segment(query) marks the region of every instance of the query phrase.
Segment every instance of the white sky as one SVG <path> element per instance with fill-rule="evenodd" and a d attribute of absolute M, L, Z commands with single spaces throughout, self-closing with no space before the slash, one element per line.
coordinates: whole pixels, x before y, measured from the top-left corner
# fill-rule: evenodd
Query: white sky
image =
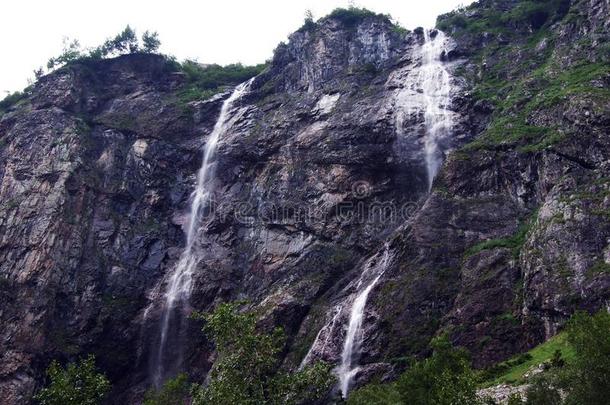
<path fill-rule="evenodd" d="M 305 10 L 311 9 L 316 20 L 338 7 L 347 7 L 350 3 L 346 0 L 164 0 L 106 0 L 93 2 L 84 0 L 10 0 L 3 3 L 0 18 L 0 54 L 2 58 L 0 74 L 0 100 L 6 92 L 24 89 L 35 68 L 46 65 L 48 59 L 61 53 L 63 37 L 78 39 L 83 46 L 95 46 L 122 30 L 128 23 L 140 34 L 147 29 L 158 32 L 162 43 L 161 52 L 175 55 L 178 59 L 193 58 L 201 62 L 225 64 L 239 62 L 246 64 L 261 63 L 270 57 L 274 48 L 303 23 Z M 389 13 L 406 28 L 412 29 L 418 26 L 433 27 L 437 15 L 451 10 L 473 0 L 357 0 L 352 4 L 383 13 Z"/>

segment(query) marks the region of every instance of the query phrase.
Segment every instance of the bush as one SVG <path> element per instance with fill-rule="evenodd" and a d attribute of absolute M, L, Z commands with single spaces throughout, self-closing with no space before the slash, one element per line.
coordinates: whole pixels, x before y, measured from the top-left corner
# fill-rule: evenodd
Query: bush
<path fill-rule="evenodd" d="M 106 377 L 95 369 L 95 356 L 91 355 L 86 358 L 81 360 L 77 363 L 70 363 L 66 368 L 62 368 L 57 361 L 53 361 L 47 369 L 47 375 L 50 381 L 49 385 L 41 390 L 34 398 L 42 405 L 91 405 L 100 404 L 106 396 L 110 389 L 110 384 Z"/>
<path fill-rule="evenodd" d="M 525 405 L 554 405 L 561 404 L 561 395 L 553 382 L 553 378 L 549 378 L 549 375 L 541 375 L 534 379 L 533 383 L 530 386 L 527 391 Z"/>
<path fill-rule="evenodd" d="M 388 16 L 382 14 L 378 14 L 372 11 L 362 8 L 352 7 L 346 8 L 337 8 L 332 11 L 325 19 L 334 19 L 339 21 L 348 27 L 354 27 L 365 19 L 369 17 L 381 17 L 388 18 Z"/>
<path fill-rule="evenodd" d="M 56 67 L 64 65 L 78 60 L 84 57 L 84 55 L 81 49 L 79 41 L 77 40 L 70 41 L 66 38 L 64 40 L 62 53 L 59 56 L 50 58 L 47 63 L 47 69 L 51 70 Z"/>
<path fill-rule="evenodd" d="M 222 91 L 226 87 L 236 85 L 243 82 L 260 73 L 266 67 L 265 63 L 253 66 L 244 66 L 240 64 L 233 64 L 225 66 L 215 65 L 203 65 L 195 61 L 188 60 L 180 65 L 181 71 L 187 75 L 187 85 L 179 94 L 180 99 L 185 103 L 190 101 L 206 99 Z"/>
<path fill-rule="evenodd" d="M 206 321 L 203 331 L 215 342 L 218 357 L 208 377 L 210 382 L 194 389 L 193 404 L 287 404 L 310 403 L 323 397 L 334 383 L 334 378 L 328 365 L 320 363 L 293 373 L 279 371 L 279 355 L 284 346 L 284 336 L 282 330 L 277 328 L 268 334 L 257 331 L 257 319 L 255 314 L 251 312 L 242 313 L 238 312 L 238 304 L 228 303 L 219 306 L 213 313 L 204 316 L 197 315 Z"/>
<path fill-rule="evenodd" d="M 22 92 L 16 91 L 6 96 L 4 99 L 0 100 L 0 115 L 11 107 L 13 106 L 26 97 L 26 92 Z"/>
<path fill-rule="evenodd" d="M 109 38 L 101 45 L 87 51 L 82 49 L 78 40 L 69 41 L 64 39 L 63 51 L 59 56 L 50 58 L 46 65 L 49 70 L 72 63 L 88 59 L 101 59 L 106 57 L 138 52 L 153 53 L 157 51 L 161 43 L 156 32 L 152 32 L 146 31 L 142 36 L 142 45 L 141 47 L 135 31 L 128 24 L 123 30 L 113 38 Z"/>
<path fill-rule="evenodd" d="M 575 350 L 575 357 L 562 375 L 563 386 L 568 393 L 565 404 L 598 404 L 607 403 L 610 393 L 610 315 L 606 310 L 602 310 L 596 314 L 592 316 L 584 312 L 577 312 L 570 320 L 567 328 L 568 340 Z"/>
<path fill-rule="evenodd" d="M 479 403 L 476 393 L 475 376 L 470 366 L 467 353 L 462 349 L 454 349 L 446 336 L 441 336 L 432 340 L 430 345 L 433 350 L 433 354 L 430 358 L 414 363 L 394 384 L 366 386 L 353 392 L 348 399 L 348 404 L 373 404 L 448 405 L 470 405 Z"/>
<path fill-rule="evenodd" d="M 190 395 L 191 385 L 188 380 L 188 376 L 183 373 L 178 375 L 174 378 L 167 381 L 165 383 L 159 390 L 152 389 L 147 391 L 145 395 L 143 405 L 185 405 L 190 403 Z"/>

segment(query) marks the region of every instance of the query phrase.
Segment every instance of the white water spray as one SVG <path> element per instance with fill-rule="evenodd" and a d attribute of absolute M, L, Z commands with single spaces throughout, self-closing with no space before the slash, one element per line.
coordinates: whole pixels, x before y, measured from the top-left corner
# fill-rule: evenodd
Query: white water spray
<path fill-rule="evenodd" d="M 354 365 L 356 358 L 360 353 L 361 344 L 363 339 L 362 328 L 365 307 L 370 293 L 377 283 L 387 268 L 392 258 L 390 252 L 389 247 L 386 245 L 380 259 L 373 265 L 367 265 L 359 280 L 357 285 L 358 291 L 351 308 L 349 321 L 341 357 L 341 363 L 337 370 L 339 381 L 339 387 L 344 398 L 346 398 L 352 381 L 359 370 L 359 367 Z M 373 277 L 363 289 L 359 289 L 364 283 L 365 276 Z"/>
<path fill-rule="evenodd" d="M 229 125 L 229 116 L 233 103 L 241 97 L 248 89 L 253 79 L 237 86 L 230 96 L 223 102 L 219 116 L 204 148 L 204 156 L 202 165 L 198 172 L 196 188 L 192 194 L 192 199 L 186 232 L 187 242 L 178 262 L 174 268 L 167 282 L 166 290 L 164 295 L 165 299 L 160 325 L 159 343 L 153 376 L 154 383 L 158 386 L 162 383 L 165 374 L 164 363 L 170 322 L 178 304 L 187 305 L 190 297 L 193 272 L 200 259 L 195 244 L 202 212 L 209 203 L 211 190 L 211 182 L 213 178 L 216 164 L 215 155 L 219 138 L 227 129 Z"/>
<path fill-rule="evenodd" d="M 428 190 L 431 190 L 433 181 L 441 165 L 443 158 L 443 153 L 439 148 L 439 142 L 448 136 L 452 128 L 453 120 L 452 113 L 449 109 L 451 101 L 451 90 L 450 75 L 442 59 L 447 49 L 448 39 L 442 31 L 434 31 L 435 35 L 431 35 L 431 31 L 424 30 L 424 42 L 421 48 L 421 65 L 418 70 L 418 82 L 421 87 L 424 115 L 424 123 L 426 131 L 424 142 L 424 150 L 428 181 Z"/>

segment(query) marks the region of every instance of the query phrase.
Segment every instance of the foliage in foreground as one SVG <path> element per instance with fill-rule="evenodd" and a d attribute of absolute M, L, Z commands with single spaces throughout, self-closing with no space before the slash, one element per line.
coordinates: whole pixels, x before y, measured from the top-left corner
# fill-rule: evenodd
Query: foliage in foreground
<path fill-rule="evenodd" d="M 194 389 L 193 404 L 295 404 L 314 401 L 323 397 L 334 383 L 334 378 L 328 366 L 320 363 L 293 373 L 286 372 L 279 370 L 279 355 L 284 346 L 284 335 L 281 329 L 275 329 L 270 334 L 257 331 L 257 318 L 253 312 L 240 313 L 236 303 L 221 304 L 212 314 L 201 316 L 206 322 L 203 330 L 215 342 L 218 356 L 209 376 L 209 383 Z"/>
<path fill-rule="evenodd" d="M 86 358 L 81 360 L 77 363 L 70 363 L 66 368 L 62 368 L 57 361 L 53 361 L 47 369 L 47 374 L 49 381 L 49 385 L 41 390 L 34 398 L 42 405 L 93 405 L 100 404 L 110 390 L 110 384 L 107 378 L 96 369 L 94 356 L 91 355 Z"/>
<path fill-rule="evenodd" d="M 524 401 L 516 396 L 512 400 L 512 404 L 541 405 L 559 405 L 605 404 L 610 396 L 610 315 L 607 311 L 603 310 L 592 316 L 585 312 L 576 312 L 569 322 L 562 339 L 567 339 L 569 356 L 565 359 L 561 356 L 561 351 L 556 350 L 547 365 L 547 370 L 533 377 Z"/>
<path fill-rule="evenodd" d="M 191 385 L 186 374 L 185 373 L 181 373 L 174 378 L 167 381 L 165 383 L 159 390 L 152 389 L 146 392 L 144 399 L 143 405 L 182 405 L 190 403 L 190 397 Z"/>
<path fill-rule="evenodd" d="M 565 404 L 587 404 L 606 403 L 610 397 L 610 315 L 607 311 L 603 310 L 592 316 L 584 312 L 578 312 L 573 316 L 568 325 L 568 339 L 575 352 L 574 360 L 566 369 L 564 374 L 559 379 L 563 381 L 563 385 L 568 393 Z"/>
<path fill-rule="evenodd" d="M 454 405 L 469 405 L 479 403 L 476 394 L 476 382 L 475 375 L 471 368 L 467 353 L 462 349 L 454 348 L 446 336 L 441 336 L 436 338 L 431 342 L 432 356 L 424 360 L 416 362 L 393 384 L 371 384 L 355 391 L 348 397 L 348 404 L 358 405 L 371 404 Z"/>

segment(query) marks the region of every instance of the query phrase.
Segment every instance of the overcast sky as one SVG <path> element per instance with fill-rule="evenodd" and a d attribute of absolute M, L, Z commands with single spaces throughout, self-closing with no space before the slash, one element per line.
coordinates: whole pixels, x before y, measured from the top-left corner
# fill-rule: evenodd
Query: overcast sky
<path fill-rule="evenodd" d="M 162 43 L 161 52 L 175 55 L 178 59 L 193 58 L 201 62 L 225 64 L 239 62 L 246 64 L 261 63 L 270 57 L 274 48 L 292 32 L 302 25 L 305 10 L 310 9 L 316 19 L 325 15 L 335 8 L 348 6 L 348 0 L 214 0 L 210 1 L 164 0 L 106 0 L 102 1 L 68 0 L 39 1 L 27 0 L 4 1 L 0 18 L 0 54 L 2 59 L 0 75 L 0 99 L 4 97 L 6 91 L 16 91 L 25 87 L 35 68 L 44 65 L 49 58 L 61 53 L 63 37 L 78 39 L 83 46 L 95 46 L 119 32 L 129 23 L 140 34 L 147 29 L 158 31 Z M 406 28 L 412 29 L 418 26 L 433 27 L 437 15 L 472 1 L 466 0 L 356 0 L 353 4 L 383 13 L 389 13 Z"/>

